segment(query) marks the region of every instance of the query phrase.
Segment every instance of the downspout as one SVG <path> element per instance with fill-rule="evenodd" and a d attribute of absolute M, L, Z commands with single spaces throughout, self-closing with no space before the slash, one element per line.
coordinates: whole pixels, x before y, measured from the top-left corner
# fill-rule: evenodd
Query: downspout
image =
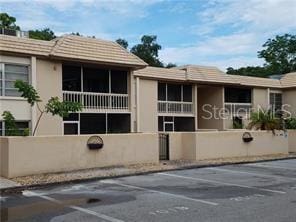
<path fill-rule="evenodd" d="M 136 77 L 136 125 L 137 127 L 136 132 L 140 132 L 140 107 L 139 103 L 140 105 L 139 96 L 140 98 L 139 83 L 140 85 L 139 77 Z"/>
<path fill-rule="evenodd" d="M 32 56 L 31 59 L 31 85 L 37 90 L 37 67 L 36 57 Z M 37 121 L 37 110 L 36 103 L 35 105 L 31 107 L 31 129 L 33 130 L 35 128 Z"/>

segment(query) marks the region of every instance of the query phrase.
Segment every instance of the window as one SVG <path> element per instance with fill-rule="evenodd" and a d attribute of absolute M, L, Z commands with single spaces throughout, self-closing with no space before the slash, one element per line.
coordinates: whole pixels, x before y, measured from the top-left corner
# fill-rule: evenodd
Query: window
<path fill-rule="evenodd" d="M 79 135 L 80 133 L 79 116 L 79 114 L 77 113 L 71 113 L 68 117 L 64 117 L 63 119 L 64 123 L 64 135 Z"/>
<path fill-rule="evenodd" d="M 281 111 L 282 107 L 282 94 L 280 93 L 270 93 L 270 106 L 272 110 L 272 111 L 277 113 Z"/>
<path fill-rule="evenodd" d="M 81 91 L 81 67 L 79 66 L 73 66 L 63 65 L 62 69 L 63 83 L 63 90 L 68 91 Z"/>
<path fill-rule="evenodd" d="M 192 86 L 190 85 L 183 85 L 183 101 L 186 102 L 192 102 Z"/>
<path fill-rule="evenodd" d="M 194 117 L 179 117 L 163 116 L 159 116 L 158 119 L 158 131 L 164 131 L 166 132 L 170 131 L 189 132 L 195 131 L 195 126 Z"/>
<path fill-rule="evenodd" d="M 116 133 L 130 133 L 130 114 L 117 114 L 97 113 L 72 113 L 67 117 L 63 118 L 64 128 L 64 135 L 68 135 L 91 134 L 95 134 Z"/>
<path fill-rule="evenodd" d="M 83 91 L 86 92 L 108 93 L 109 93 L 109 70 L 100 69 L 94 68 L 83 68 Z"/>
<path fill-rule="evenodd" d="M 16 126 L 19 131 L 18 133 L 21 135 L 23 135 L 24 131 L 24 130 L 29 128 L 29 121 L 16 121 Z M 5 124 L 2 120 L 2 122 L 0 122 L 0 136 L 4 136 L 7 135 L 8 132 L 6 128 L 5 130 Z"/>
<path fill-rule="evenodd" d="M 166 84 L 164 83 L 158 83 L 158 100 L 162 101 L 166 101 Z"/>
<path fill-rule="evenodd" d="M 85 91 L 83 92 L 105 93 L 128 94 L 128 72 L 123 70 L 113 70 L 91 67 L 84 67 L 72 65 L 63 65 L 63 84 L 62 88 L 66 91 L 74 91 L 78 92 Z"/>
<path fill-rule="evenodd" d="M 115 70 L 111 70 L 111 93 L 125 94 L 129 93 L 127 91 L 127 72 L 125 71 Z"/>
<path fill-rule="evenodd" d="M 18 97 L 21 95 L 18 91 L 14 86 L 15 81 L 17 80 L 21 80 L 25 82 L 29 82 L 29 67 L 25 65 L 6 64 L 0 63 L 0 82 L 1 80 L 0 87 L 0 96 L 11 96 Z"/>
<path fill-rule="evenodd" d="M 224 98 L 226 103 L 251 103 L 251 98 L 252 92 L 251 94 L 251 89 L 232 88 L 225 88 L 225 98 Z"/>
<path fill-rule="evenodd" d="M 192 102 L 192 86 L 190 85 L 175 84 L 165 83 L 158 83 L 158 100 L 161 101 L 167 101 L 186 102 Z"/>

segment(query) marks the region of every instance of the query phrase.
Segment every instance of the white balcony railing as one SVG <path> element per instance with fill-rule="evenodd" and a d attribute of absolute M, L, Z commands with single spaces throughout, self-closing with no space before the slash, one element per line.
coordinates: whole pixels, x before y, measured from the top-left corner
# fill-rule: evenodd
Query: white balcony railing
<path fill-rule="evenodd" d="M 161 113 L 167 113 L 184 114 L 193 114 L 193 103 L 191 102 L 183 102 L 165 101 L 158 101 L 158 112 Z"/>
<path fill-rule="evenodd" d="M 228 111 L 225 111 L 231 114 L 238 114 L 243 113 L 245 114 L 250 112 L 252 108 L 252 103 L 225 103 L 225 109 Z"/>
<path fill-rule="evenodd" d="M 129 111 L 129 95 L 127 94 L 123 94 L 101 93 L 85 92 L 67 91 L 63 91 L 63 101 L 79 102 L 81 103 L 83 107 L 83 111 L 92 111 L 97 112 L 110 110 L 117 111 Z"/>

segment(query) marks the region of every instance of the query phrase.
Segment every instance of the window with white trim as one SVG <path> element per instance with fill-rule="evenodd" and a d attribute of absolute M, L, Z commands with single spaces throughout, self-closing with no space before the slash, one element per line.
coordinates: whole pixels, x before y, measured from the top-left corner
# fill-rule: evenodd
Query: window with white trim
<path fill-rule="evenodd" d="M 29 82 L 29 67 L 28 65 L 8 64 L 0 63 L 0 96 L 5 96 L 18 97 L 21 95 L 18 91 L 14 86 L 15 81 L 17 80 L 21 80 L 25 82 Z"/>
<path fill-rule="evenodd" d="M 25 130 L 29 128 L 30 127 L 29 125 L 29 121 L 16 121 L 15 123 L 18 130 L 18 132 L 17 132 L 19 135 L 23 135 Z M 4 121 L 0 121 L 0 136 L 3 136 L 8 135 L 8 131 L 5 127 L 5 125 Z"/>
<path fill-rule="evenodd" d="M 278 93 L 272 92 L 270 94 L 270 105 L 272 109 L 273 112 L 279 113 L 282 109 L 282 93 Z"/>

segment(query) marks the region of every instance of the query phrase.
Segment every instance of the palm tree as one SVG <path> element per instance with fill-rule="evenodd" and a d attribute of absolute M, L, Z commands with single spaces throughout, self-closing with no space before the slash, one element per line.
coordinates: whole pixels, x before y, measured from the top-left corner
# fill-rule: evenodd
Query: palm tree
<path fill-rule="evenodd" d="M 266 110 L 259 110 L 261 111 L 251 113 L 250 119 L 251 121 L 248 126 L 247 128 L 251 130 L 251 129 L 258 130 L 265 130 L 270 131 L 270 130 L 274 133 L 275 130 L 279 130 L 283 129 L 282 123 L 281 119 L 275 117 L 273 112 L 270 110 L 264 111 Z"/>

